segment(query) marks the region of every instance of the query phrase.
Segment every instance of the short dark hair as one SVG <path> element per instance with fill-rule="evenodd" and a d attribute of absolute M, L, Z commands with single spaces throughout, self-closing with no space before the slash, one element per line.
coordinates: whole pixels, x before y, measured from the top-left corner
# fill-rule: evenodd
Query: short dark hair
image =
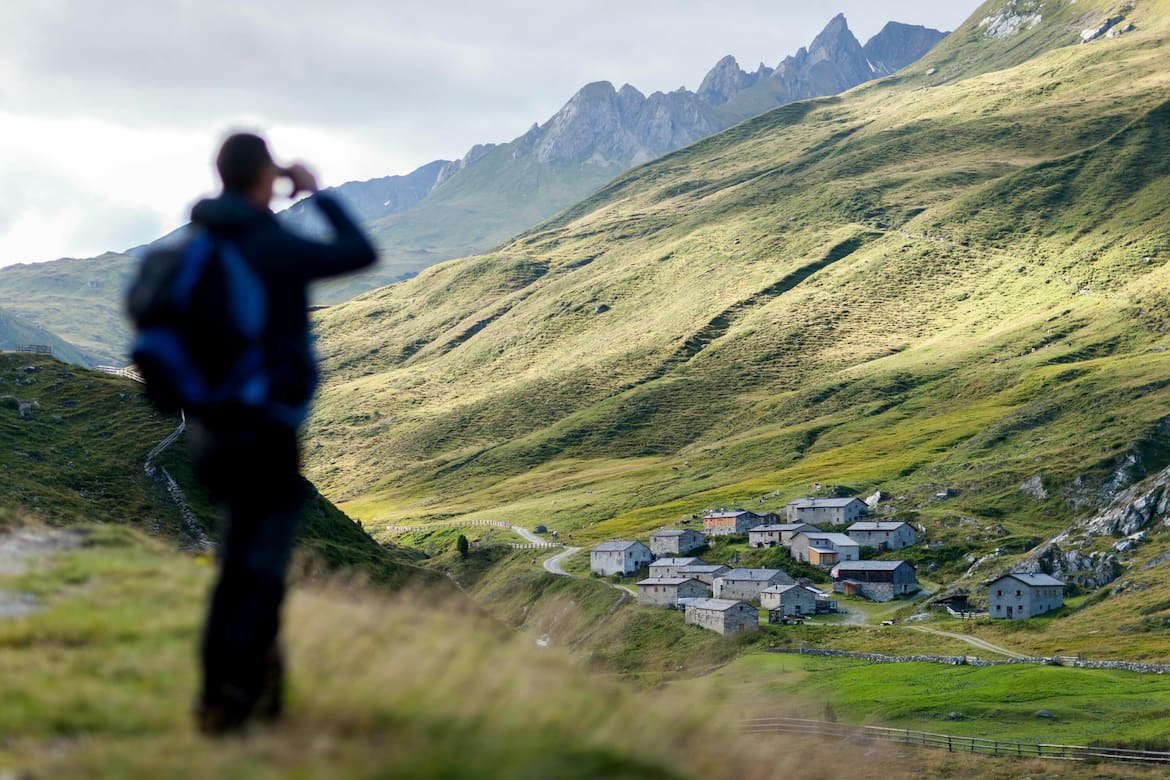
<path fill-rule="evenodd" d="M 229 136 L 223 143 L 216 157 L 216 167 L 225 190 L 240 192 L 246 192 L 260 182 L 262 174 L 267 167 L 274 164 L 264 139 L 252 133 L 237 133 Z"/>

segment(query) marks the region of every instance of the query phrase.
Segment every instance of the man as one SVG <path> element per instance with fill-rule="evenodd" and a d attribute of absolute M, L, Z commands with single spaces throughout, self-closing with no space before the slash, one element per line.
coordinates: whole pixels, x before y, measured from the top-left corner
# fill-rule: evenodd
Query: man
<path fill-rule="evenodd" d="M 312 199 L 335 230 L 332 243 L 305 240 L 285 230 L 269 209 L 277 179 L 288 178 L 293 194 L 318 192 L 314 176 L 300 163 L 282 169 L 273 162 L 264 139 L 248 133 L 227 137 L 215 160 L 224 191 L 216 198 L 200 201 L 192 210 L 192 224 L 233 245 L 264 286 L 267 301 L 263 341 L 269 385 L 268 401 L 262 408 L 234 407 L 202 413 L 190 426 L 197 473 L 214 498 L 226 504 L 228 525 L 220 546 L 220 576 L 213 593 L 201 648 L 204 681 L 196 714 L 198 728 L 211 735 L 241 730 L 251 718 L 276 720 L 282 713 L 283 668 L 277 638 L 286 571 L 304 500 L 300 475 L 297 427 L 303 421 L 318 378 L 308 339 L 307 286 L 312 280 L 362 269 L 375 261 L 375 250 L 334 199 L 322 193 Z"/>

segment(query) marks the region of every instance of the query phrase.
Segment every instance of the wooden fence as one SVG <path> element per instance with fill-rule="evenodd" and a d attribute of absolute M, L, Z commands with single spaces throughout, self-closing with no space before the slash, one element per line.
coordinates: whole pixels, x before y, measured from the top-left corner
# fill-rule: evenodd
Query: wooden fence
<path fill-rule="evenodd" d="M 847 740 L 862 740 L 941 749 L 951 751 L 1003 757 L 1054 759 L 1058 760 L 1138 763 L 1149 765 L 1170 764 L 1170 753 L 1105 747 L 1077 746 L 1013 741 L 949 735 L 910 730 L 871 726 L 856 726 L 831 722 L 779 717 L 750 719 L 743 722 L 743 732 L 751 734 L 781 733 Z"/>
<path fill-rule="evenodd" d="M 471 520 L 469 521 L 452 521 L 428 523 L 413 525 L 393 525 L 377 526 L 377 530 L 392 532 L 401 532 L 405 533 L 448 528 L 478 526 L 489 526 L 510 529 L 512 525 L 503 521 L 483 520 Z"/>
<path fill-rule="evenodd" d="M 99 365 L 95 367 L 95 370 L 105 373 L 130 379 L 140 383 L 145 383 L 144 379 L 134 366 L 124 367 L 120 367 Z"/>

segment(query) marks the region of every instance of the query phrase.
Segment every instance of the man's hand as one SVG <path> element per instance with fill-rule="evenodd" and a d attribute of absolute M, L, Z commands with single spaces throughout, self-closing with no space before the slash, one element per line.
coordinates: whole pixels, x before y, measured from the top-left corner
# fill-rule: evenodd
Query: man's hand
<path fill-rule="evenodd" d="M 283 172 L 292 182 L 293 188 L 289 197 L 293 197 L 302 192 L 306 192 L 312 194 L 318 192 L 318 186 L 314 175 L 308 170 L 304 164 L 298 162 L 291 165 L 284 169 Z"/>

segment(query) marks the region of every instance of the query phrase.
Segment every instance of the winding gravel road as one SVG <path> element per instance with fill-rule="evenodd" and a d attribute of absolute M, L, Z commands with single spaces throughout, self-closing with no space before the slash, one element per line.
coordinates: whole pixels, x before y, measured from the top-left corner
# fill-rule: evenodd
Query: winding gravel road
<path fill-rule="evenodd" d="M 578 552 L 583 548 L 576 547 L 566 547 L 559 553 L 543 561 L 543 568 L 548 572 L 557 576 L 573 576 L 563 569 L 562 564 L 565 559 Z"/>

